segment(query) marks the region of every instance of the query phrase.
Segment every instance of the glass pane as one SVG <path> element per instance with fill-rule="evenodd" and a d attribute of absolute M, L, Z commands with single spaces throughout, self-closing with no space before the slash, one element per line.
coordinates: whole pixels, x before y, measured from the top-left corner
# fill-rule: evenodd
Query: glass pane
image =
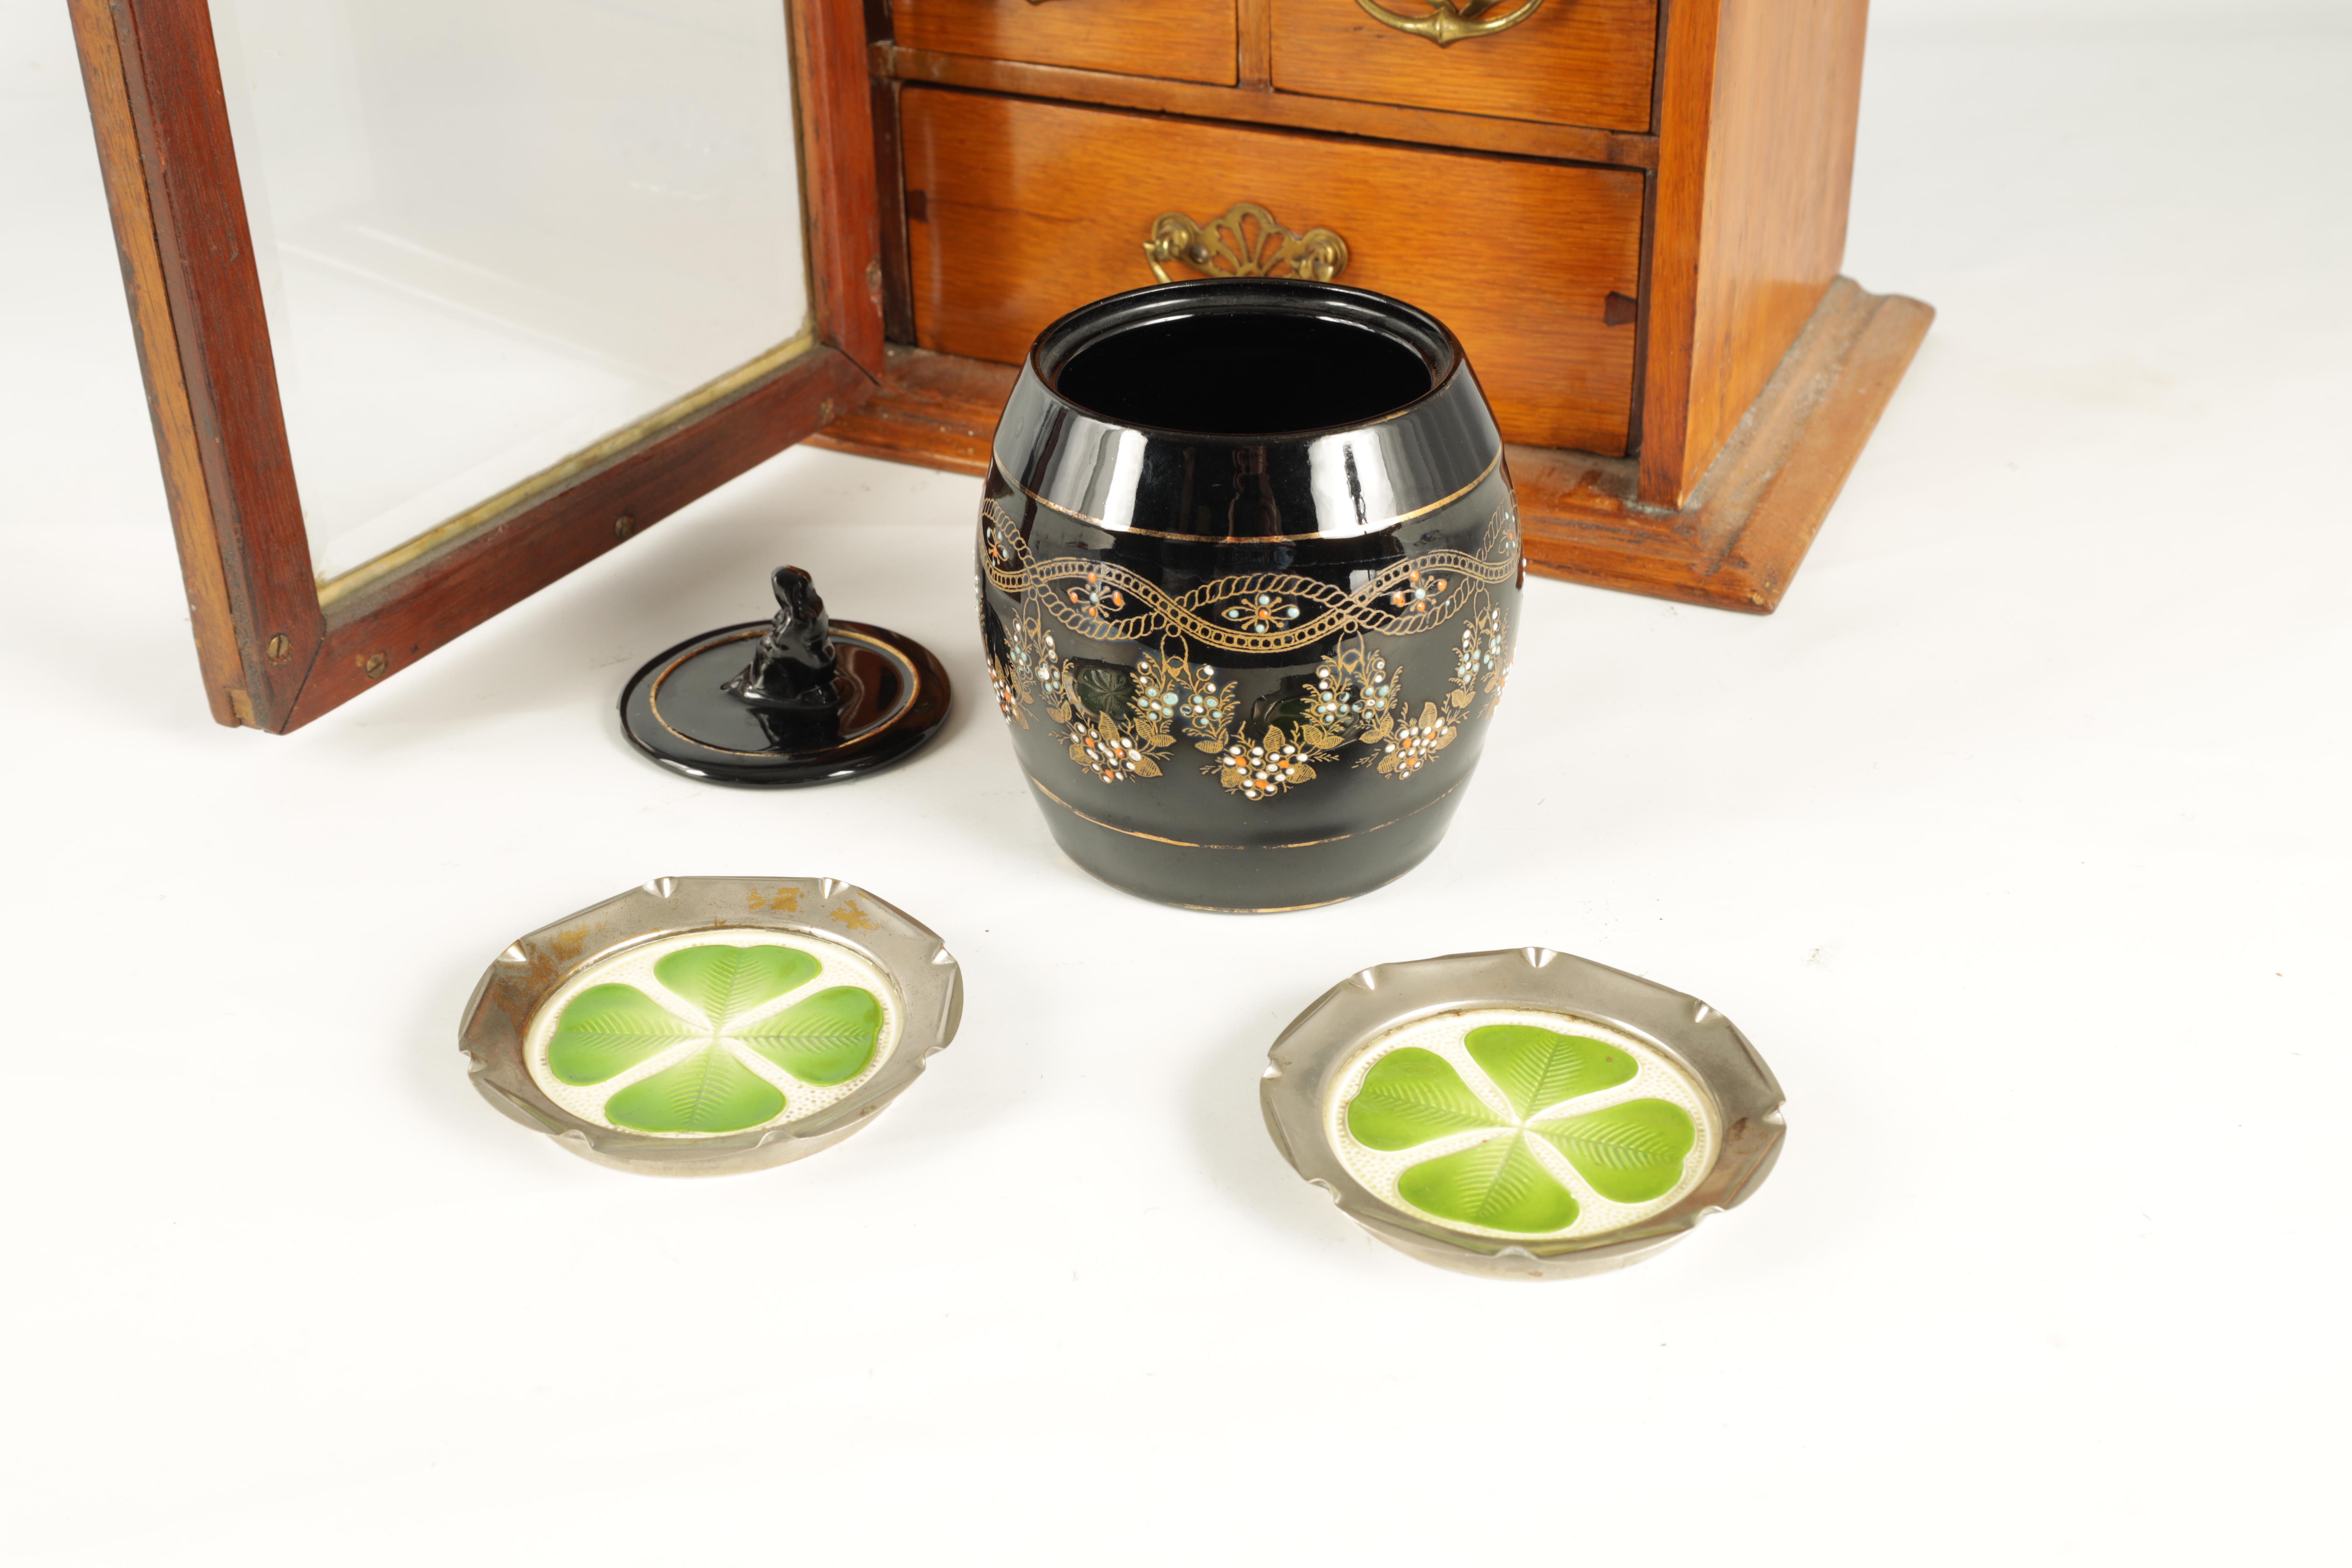
<path fill-rule="evenodd" d="M 768 364 L 797 349 L 809 323 L 784 0 L 210 0 L 296 472 L 317 574 L 331 579 L 482 508 L 483 503 L 751 362 Z"/>

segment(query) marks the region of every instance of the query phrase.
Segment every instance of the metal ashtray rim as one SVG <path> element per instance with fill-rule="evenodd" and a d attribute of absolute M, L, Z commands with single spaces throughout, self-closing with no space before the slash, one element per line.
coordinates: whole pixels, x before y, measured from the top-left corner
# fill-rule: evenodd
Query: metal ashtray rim
<path fill-rule="evenodd" d="M 886 900 L 834 878 L 657 878 L 542 927 L 513 942 L 485 971 L 465 1009 L 459 1041 L 476 1089 L 499 1111 L 591 1161 L 639 1173 L 671 1175 L 724 1174 L 765 1168 L 818 1152 L 858 1131 L 919 1077 L 929 1058 L 953 1041 L 963 1005 L 960 968 L 937 934 Z M 850 1095 L 804 1120 L 705 1137 L 685 1139 L 625 1131 L 584 1121 L 555 1103 L 533 1079 L 524 1056 L 531 1024 L 547 998 L 581 970 L 645 943 L 700 931 L 735 929 L 798 933 L 856 952 L 884 972 L 898 993 L 899 1036 L 880 1068 Z"/>
<path fill-rule="evenodd" d="M 1374 1237 L 1427 1263 L 1494 1278 L 1570 1278 L 1623 1267 L 1672 1245 L 1709 1215 L 1744 1204 L 1771 1172 L 1785 1138 L 1782 1089 L 1759 1054 L 1727 1017 L 1696 997 L 1571 954 L 1531 946 L 1376 965 L 1340 981 L 1297 1016 L 1271 1046 L 1260 1091 L 1268 1133 L 1293 1169 Z M 1636 1038 L 1683 1068 L 1712 1100 L 1720 1121 L 1717 1154 L 1706 1173 L 1674 1205 L 1631 1226 L 1588 1237 L 1517 1240 L 1455 1230 L 1401 1208 L 1370 1192 L 1349 1172 L 1325 1131 L 1325 1113 L 1335 1080 L 1377 1037 L 1427 1016 L 1481 1008 L 1527 1008 L 1583 1017 Z"/>

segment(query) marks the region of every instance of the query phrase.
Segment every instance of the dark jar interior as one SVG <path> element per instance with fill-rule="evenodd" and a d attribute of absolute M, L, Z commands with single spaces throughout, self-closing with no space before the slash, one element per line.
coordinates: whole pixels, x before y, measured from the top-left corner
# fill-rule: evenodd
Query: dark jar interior
<path fill-rule="evenodd" d="M 1391 299 L 1286 281 L 1238 280 L 1138 291 L 1075 313 L 1050 328 L 1034 351 L 1034 368 L 1046 385 L 1069 403 L 1109 424 L 1201 437 L 1255 437 L 1300 435 L 1367 425 L 1392 416 L 1432 394 L 1453 370 L 1459 353 L 1443 327 L 1422 312 Z"/>
<path fill-rule="evenodd" d="M 1093 302 L 1055 322 L 1041 334 L 1012 393 L 992 444 L 995 466 L 1010 487 L 1054 510 L 1114 532 L 1228 542 L 1368 536 L 1462 495 L 1500 460 L 1501 440 L 1459 344 L 1438 321 L 1410 304 L 1362 289 L 1296 279 L 1218 279 L 1157 286 Z"/>

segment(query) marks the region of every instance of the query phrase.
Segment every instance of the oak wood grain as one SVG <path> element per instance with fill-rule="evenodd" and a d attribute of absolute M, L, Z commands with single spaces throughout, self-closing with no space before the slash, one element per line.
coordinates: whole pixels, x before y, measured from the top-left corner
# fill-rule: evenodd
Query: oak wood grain
<path fill-rule="evenodd" d="M 1237 79 L 1237 37 L 1234 0 L 894 0 L 896 39 L 908 47 L 950 53 L 1217 84 L 1234 84 Z"/>
<path fill-rule="evenodd" d="M 217 559 L 241 673 L 242 706 L 231 696 L 235 721 L 276 729 L 289 711 L 322 641 L 323 629 L 280 409 L 277 381 L 208 16 L 204 6 L 168 0 L 115 0 L 107 7 L 77 6 L 74 15 L 85 48 L 110 31 L 132 133 L 126 142 L 118 127 L 98 126 L 102 154 L 112 145 L 119 189 L 132 178 L 123 161 L 133 148 L 172 331 L 170 342 L 141 341 L 148 384 L 175 382 L 194 435 L 202 501 L 174 531 Z M 159 449 L 172 497 L 195 507 L 199 496 L 166 430 L 159 424 Z"/>
<path fill-rule="evenodd" d="M 866 60 L 866 20 L 862 0 L 824 0 L 790 7 L 801 142 L 800 195 L 811 268 L 811 301 L 818 339 L 837 347 L 871 377 L 878 377 L 884 365 L 883 275 L 879 196 L 875 172 L 875 128 Z"/>
<path fill-rule="evenodd" d="M 1622 452 L 1630 407 L 1634 333 L 1631 324 L 1607 325 L 1609 294 L 1636 294 L 1643 178 L 1636 173 L 1423 151 L 909 87 L 901 94 L 918 340 L 923 347 L 976 358 L 1014 363 L 1049 321 L 1094 298 L 1154 281 L 1142 248 L 1159 215 L 1181 211 L 1204 225 L 1238 201 L 1258 202 L 1295 231 L 1328 226 L 1346 238 L 1351 256 L 1342 281 L 1397 295 L 1434 312 L 1459 334 L 1507 437 L 1537 444 Z"/>
<path fill-rule="evenodd" d="M 988 472 L 994 430 L 1017 375 L 1016 366 L 967 358 L 893 343 L 879 392 L 809 438 L 812 445 L 975 476 Z"/>
<path fill-rule="evenodd" d="M 1685 494 L 1685 448 L 1688 436 L 1691 369 L 1699 290 L 1698 264 L 1707 189 L 1706 149 L 1711 118 L 1720 0 L 1670 0 L 1664 23 L 1657 112 L 1660 154 L 1654 178 L 1642 338 L 1639 485 L 1643 500 L 1658 506 L 1678 507 Z"/>
<path fill-rule="evenodd" d="M 1238 35 L 1238 61 L 1237 84 L 1244 88 L 1263 90 L 1272 88 L 1272 37 L 1274 0 L 1236 0 L 1236 16 Z"/>
<path fill-rule="evenodd" d="M 888 76 L 871 77 L 871 110 L 874 130 L 874 165 L 880 233 L 883 292 L 883 325 L 887 340 L 911 342 L 914 333 L 898 103 L 898 83 Z"/>
<path fill-rule="evenodd" d="M 1658 0 L 1549 0 L 1531 17 L 1505 32 L 1444 47 L 1380 23 L 1351 0 L 1274 0 L 1273 79 L 1285 91 L 1638 132 L 1650 130 Z M 1427 0 L 1386 0 L 1387 9 L 1407 16 L 1427 15 Z"/>
<path fill-rule="evenodd" d="M 877 69 L 902 80 L 1277 127 L 1351 134 L 1412 144 L 1494 152 L 1532 157 L 1648 169 L 1657 164 L 1657 141 L 1653 135 L 1285 93 L 1247 87 L 1224 88 L 951 55 L 883 45 L 876 49 Z"/>
<path fill-rule="evenodd" d="M 172 316 L 163 259 L 132 117 L 116 17 L 105 0 L 68 0 L 153 430 L 155 434 L 205 690 L 216 722 L 233 726 L 244 722 L 253 709 L 230 604 L 223 545 L 207 492 L 203 458 Z"/>
<path fill-rule="evenodd" d="M 1766 614 L 1777 607 L 1933 321 L 1934 310 L 1914 299 L 1870 294 L 1843 278 L 1836 280 L 1691 496 L 1677 509 L 1659 509 L 1641 501 L 1634 463 L 1573 453 L 1513 448 L 1508 458 L 1520 499 L 1528 566 L 1538 573 L 1716 607 Z"/>
<path fill-rule="evenodd" d="M 1642 447 L 1642 494 L 1655 504 L 1678 504 L 1687 498 L 1837 277 L 1844 247 L 1867 0 L 1678 0 L 1668 19 L 1656 216 L 1652 251 Z"/>
<path fill-rule="evenodd" d="M 1700 240 L 1685 477 L 1706 467 L 1763 387 L 1838 274 L 1846 237 L 1868 0 L 1723 0 L 1707 156 L 1707 196 Z"/>

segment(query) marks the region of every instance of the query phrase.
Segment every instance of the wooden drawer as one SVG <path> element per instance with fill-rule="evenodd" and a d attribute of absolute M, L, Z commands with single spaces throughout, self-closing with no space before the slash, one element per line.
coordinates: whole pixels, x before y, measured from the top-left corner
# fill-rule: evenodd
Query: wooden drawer
<path fill-rule="evenodd" d="M 1350 258 L 1337 280 L 1396 295 L 1436 313 L 1463 339 L 1507 440 L 1616 455 L 1625 451 L 1633 386 L 1643 176 L 1633 171 L 1433 152 L 912 87 L 901 96 L 915 317 L 923 348 L 1016 363 L 1043 326 L 1082 302 L 1156 281 L 1143 248 L 1161 214 L 1181 213 L 1205 226 L 1238 202 L 1256 202 L 1294 232 L 1328 226 L 1345 239 Z M 1197 275 L 1176 263 L 1171 277 Z"/>
<path fill-rule="evenodd" d="M 1657 41 L 1657 0 L 1548 0 L 1532 16 L 1503 33 L 1461 40 L 1444 49 L 1422 37 L 1398 31 L 1368 16 L 1355 0 L 1274 0 L 1273 78 L 1276 89 L 1305 94 L 1643 132 L 1651 128 L 1653 76 Z M 1404 16 L 1427 16 L 1433 11 L 1426 0 L 1381 0 L 1387 9 Z M 1517 0 L 1501 0 L 1489 16 L 1512 10 Z"/>
<path fill-rule="evenodd" d="M 895 0 L 895 41 L 909 48 L 1223 85 L 1237 82 L 1237 26 L 1234 0 Z"/>

